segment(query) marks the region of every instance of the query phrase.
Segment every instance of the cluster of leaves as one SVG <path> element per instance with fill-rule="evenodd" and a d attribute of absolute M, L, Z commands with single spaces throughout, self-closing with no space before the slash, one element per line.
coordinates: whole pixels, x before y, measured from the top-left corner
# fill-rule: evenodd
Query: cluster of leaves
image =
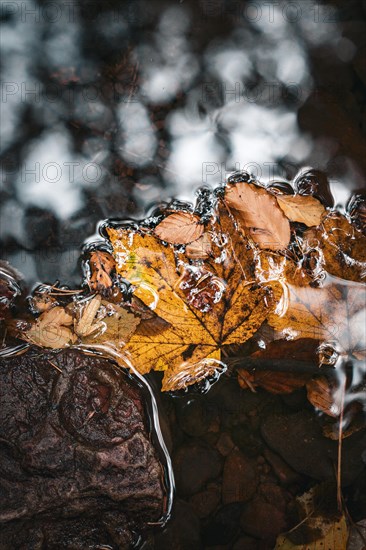
<path fill-rule="evenodd" d="M 63 307 L 56 301 L 39 314 L 27 330 L 18 331 L 22 338 L 42 346 L 57 347 L 80 344 L 114 345 L 142 375 L 153 369 L 164 371 L 162 389 L 166 391 L 183 389 L 225 369 L 232 352 L 254 337 L 264 348 L 249 354 L 252 366 L 266 358 L 287 360 L 292 340 L 297 342 L 294 364 L 302 360 L 334 366 L 351 358 L 361 371 L 366 357 L 364 328 L 365 312 L 366 238 L 355 224 L 339 212 L 329 209 L 315 196 L 295 193 L 289 184 L 274 185 L 266 188 L 256 181 L 239 175 L 217 190 L 200 190 L 195 208 L 173 203 L 157 211 L 156 215 L 138 224 L 127 225 L 112 223 L 105 226 L 112 254 L 101 250 L 92 251 L 89 258 L 88 295 L 73 295 L 72 302 Z M 336 417 L 339 413 L 338 397 L 325 376 L 320 379 L 296 370 L 287 374 L 246 368 L 242 364 L 238 370 L 240 384 L 253 390 L 257 385 L 276 392 L 289 392 L 306 383 L 309 397 L 316 407 Z M 305 344 L 306 353 L 301 356 L 300 350 Z"/>

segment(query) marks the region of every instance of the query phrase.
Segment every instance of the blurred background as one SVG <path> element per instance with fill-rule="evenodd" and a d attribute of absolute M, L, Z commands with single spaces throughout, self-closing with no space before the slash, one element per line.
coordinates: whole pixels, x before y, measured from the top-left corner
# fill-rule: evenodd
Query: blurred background
<path fill-rule="evenodd" d="M 366 176 L 365 134 L 366 128 L 365 94 L 366 82 L 366 2 L 360 0 L 323 2 L 311 1 L 137 0 L 123 1 L 30 0 L 1 2 L 1 80 L 1 244 L 3 257 L 23 273 L 28 283 L 59 280 L 72 286 L 80 283 L 78 260 L 81 244 L 96 231 L 97 222 L 108 217 L 143 218 L 154 203 L 174 197 L 192 202 L 197 186 L 220 184 L 234 170 L 248 170 L 264 182 L 293 177 L 302 167 L 312 167 L 327 173 L 337 205 L 342 209 L 353 192 L 365 188 Z"/>

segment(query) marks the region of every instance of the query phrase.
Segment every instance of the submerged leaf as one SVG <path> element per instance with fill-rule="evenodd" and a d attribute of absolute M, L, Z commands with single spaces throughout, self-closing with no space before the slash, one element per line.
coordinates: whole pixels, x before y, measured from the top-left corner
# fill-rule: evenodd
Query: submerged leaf
<path fill-rule="evenodd" d="M 274 550 L 344 550 L 347 548 L 348 532 L 346 520 L 343 515 L 340 520 L 335 522 L 330 525 L 325 535 L 317 540 L 309 543 L 301 544 L 293 544 L 285 535 L 281 535 L 277 538 L 276 545 Z"/>
<path fill-rule="evenodd" d="M 299 516 L 299 521 L 297 525 L 286 534 L 280 535 L 277 539 L 275 550 L 342 550 L 347 548 L 348 532 L 347 523 L 343 514 L 340 518 L 336 508 L 336 493 L 334 485 L 326 482 L 314 487 L 296 499 Z"/>
<path fill-rule="evenodd" d="M 308 401 L 317 409 L 332 417 L 339 417 L 341 410 L 341 403 L 337 403 L 336 394 L 336 387 L 324 376 L 313 379 L 306 384 Z"/>
<path fill-rule="evenodd" d="M 155 233 L 160 239 L 172 244 L 186 244 L 196 240 L 204 233 L 204 226 L 200 224 L 200 220 L 197 216 L 187 212 L 181 211 L 169 215 L 158 224 L 155 229 Z"/>

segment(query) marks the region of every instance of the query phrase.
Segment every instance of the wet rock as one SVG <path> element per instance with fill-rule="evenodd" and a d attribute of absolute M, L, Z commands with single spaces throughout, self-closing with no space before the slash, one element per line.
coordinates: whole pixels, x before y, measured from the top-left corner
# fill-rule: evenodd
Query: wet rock
<path fill-rule="evenodd" d="M 222 458 L 218 452 L 207 444 L 198 441 L 184 445 L 178 449 L 173 458 L 173 466 L 178 493 L 184 496 L 190 496 L 200 491 L 208 481 L 216 478 L 220 473 L 222 469 Z"/>
<path fill-rule="evenodd" d="M 234 446 L 234 444 L 230 436 L 231 435 L 226 432 L 222 432 L 220 435 L 218 440 L 216 444 L 216 447 L 220 453 L 224 456 L 227 456 L 233 450 Z"/>
<path fill-rule="evenodd" d="M 272 415 L 265 418 L 262 424 L 262 435 L 268 445 L 276 452 L 296 471 L 319 480 L 334 479 L 334 468 L 337 463 L 337 454 L 338 446 L 337 442 L 324 437 L 319 424 L 315 415 L 308 411 L 302 411 L 296 414 L 284 415 Z M 362 460 L 362 453 L 366 446 L 366 434 L 362 432 L 357 432 L 343 441 L 342 452 L 342 483 L 345 487 L 350 484 L 364 468 Z"/>
<path fill-rule="evenodd" d="M 288 503 L 291 499 L 291 495 L 285 490 L 276 484 L 269 482 L 262 482 L 259 487 L 258 492 L 268 503 L 273 505 L 277 507 L 281 511 L 285 513 Z"/>
<path fill-rule="evenodd" d="M 199 437 L 205 434 L 208 430 L 211 422 L 212 416 L 210 412 L 201 399 L 190 399 L 185 403 L 181 403 L 177 410 L 177 414 L 180 426 L 187 435 L 195 437 Z"/>
<path fill-rule="evenodd" d="M 250 500 L 256 491 L 258 480 L 255 464 L 255 461 L 246 456 L 235 448 L 228 456 L 225 462 L 223 476 L 222 497 L 223 503 L 228 504 L 234 502 L 242 502 Z"/>
<path fill-rule="evenodd" d="M 220 383 L 215 385 L 211 390 L 209 395 L 209 399 L 216 404 L 219 413 L 221 417 L 225 421 L 228 426 L 235 424 L 240 416 L 246 414 L 260 405 L 262 396 L 249 392 L 243 391 L 235 380 L 223 379 Z"/>
<path fill-rule="evenodd" d="M 268 503 L 264 497 L 258 496 L 248 504 L 246 504 L 240 520 L 241 526 L 245 533 L 274 544 L 276 539 L 277 535 L 286 530 L 287 525 L 284 513 L 275 506 L 277 505 Z"/>
<path fill-rule="evenodd" d="M 23 548 L 98 548 L 102 545 L 108 545 L 112 548 L 128 548 L 132 539 L 132 531 L 137 531 L 149 522 L 157 522 L 163 513 L 164 488 L 161 481 L 163 470 L 146 428 L 147 422 L 144 406 L 144 397 L 136 383 L 105 359 L 83 355 L 71 350 L 55 353 L 40 353 L 38 349 L 32 349 L 25 354 L 0 361 L 1 394 L 0 433 L 2 444 L 0 456 L 0 489 L 3 496 L 0 511 L 0 521 L 5 525 L 0 545 L 4 549 L 22 548 L 23 540 L 33 539 L 38 542 Z"/>
<path fill-rule="evenodd" d="M 234 443 L 244 452 L 249 456 L 254 457 L 258 455 L 262 451 L 263 447 L 263 442 L 261 438 L 250 426 L 246 425 L 242 425 L 238 426 L 235 426 L 230 433 Z"/>
<path fill-rule="evenodd" d="M 298 483 L 301 481 L 301 477 L 277 454 L 273 452 L 266 447 L 264 450 L 264 456 L 269 464 L 271 465 L 273 470 L 275 474 L 279 480 L 283 485 L 289 485 Z"/>
<path fill-rule="evenodd" d="M 170 550 L 174 549 L 181 550 L 200 550 L 202 547 L 200 531 L 200 522 L 189 504 L 179 499 L 174 502 L 172 517 L 162 532 L 156 534 L 154 548 L 161 550 Z"/>
<path fill-rule="evenodd" d="M 241 536 L 235 543 L 232 548 L 232 550 L 258 550 L 258 541 L 248 536 Z"/>
<path fill-rule="evenodd" d="M 229 544 L 231 542 L 238 536 L 240 529 L 240 524 L 239 522 L 243 507 L 242 504 L 235 502 L 221 507 L 206 527 L 203 534 L 203 539 L 205 546 L 210 546 L 210 547 Z"/>
<path fill-rule="evenodd" d="M 219 485 L 213 483 L 208 486 L 206 490 L 200 492 L 194 495 L 190 499 L 190 503 L 195 512 L 199 518 L 204 518 L 208 516 L 213 513 L 220 503 L 221 499 L 221 490 Z"/>

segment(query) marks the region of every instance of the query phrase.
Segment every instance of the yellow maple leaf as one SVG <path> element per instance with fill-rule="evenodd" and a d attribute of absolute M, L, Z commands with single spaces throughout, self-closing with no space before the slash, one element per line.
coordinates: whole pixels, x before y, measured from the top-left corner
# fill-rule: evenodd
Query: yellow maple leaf
<path fill-rule="evenodd" d="M 212 256 L 204 265 L 192 266 L 184 261 L 184 254 L 176 255 L 171 245 L 165 245 L 152 234 L 129 230 L 125 228 L 107 230 L 112 244 L 118 273 L 134 286 L 134 294 L 169 325 L 162 328 L 149 322 L 148 329 L 142 321 L 125 348 L 130 354 L 133 365 L 143 374 L 153 369 L 166 371 L 162 389 L 173 389 L 178 387 L 171 380 L 178 380 L 177 375 L 180 369 L 186 373 L 184 379 L 187 385 L 197 380 L 188 373 L 201 372 L 200 361 L 204 360 L 217 361 L 220 357 L 220 351 L 223 345 L 243 342 L 253 335 L 269 314 L 271 302 L 268 289 L 251 281 L 253 266 L 249 264 L 254 260 L 250 247 L 246 248 L 243 238 L 234 229 L 228 213 L 221 209 L 211 227 L 214 238 Z M 207 309 L 206 292 L 212 299 Z M 207 286 L 199 287 L 207 281 Z M 212 297 L 212 289 L 216 290 Z"/>

